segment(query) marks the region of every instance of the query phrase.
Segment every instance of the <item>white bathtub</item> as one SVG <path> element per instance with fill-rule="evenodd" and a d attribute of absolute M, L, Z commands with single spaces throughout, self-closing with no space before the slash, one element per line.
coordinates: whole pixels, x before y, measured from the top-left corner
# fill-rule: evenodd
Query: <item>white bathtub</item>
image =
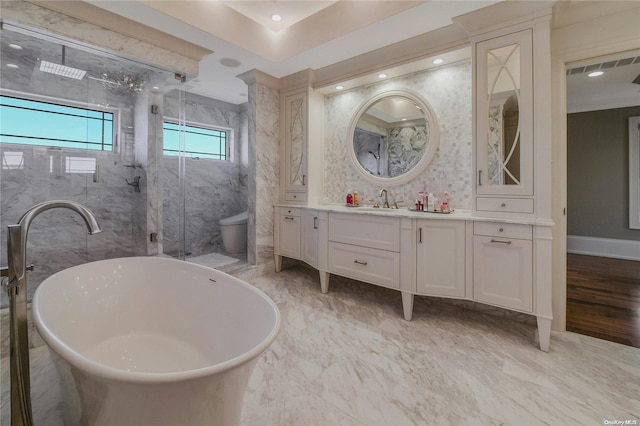
<path fill-rule="evenodd" d="M 244 282 L 219 271 L 177 260 L 152 257 L 132 257 L 94 262 L 70 268 L 53 275 L 40 284 L 33 298 L 32 310 L 37 329 L 54 353 L 61 380 L 65 425 L 181 425 L 231 425 L 239 423 L 246 386 L 258 358 L 274 340 L 280 328 L 280 314 L 275 304 L 263 293 Z"/>

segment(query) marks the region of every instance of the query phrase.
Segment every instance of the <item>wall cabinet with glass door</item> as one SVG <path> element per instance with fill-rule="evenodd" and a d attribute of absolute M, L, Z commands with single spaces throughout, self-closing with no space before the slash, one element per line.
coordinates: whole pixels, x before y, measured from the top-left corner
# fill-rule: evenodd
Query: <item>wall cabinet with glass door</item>
<path fill-rule="evenodd" d="M 308 93 L 305 91 L 298 93 L 282 96 L 282 108 L 284 112 L 282 125 L 284 141 L 283 148 L 283 167 L 284 187 L 283 201 L 290 202 L 307 202 L 307 159 L 308 109 Z"/>
<path fill-rule="evenodd" d="M 517 213 L 534 213 L 534 168 L 533 49 L 532 30 L 528 29 L 477 42 L 475 46 L 476 72 L 476 207 L 476 211 Z"/>

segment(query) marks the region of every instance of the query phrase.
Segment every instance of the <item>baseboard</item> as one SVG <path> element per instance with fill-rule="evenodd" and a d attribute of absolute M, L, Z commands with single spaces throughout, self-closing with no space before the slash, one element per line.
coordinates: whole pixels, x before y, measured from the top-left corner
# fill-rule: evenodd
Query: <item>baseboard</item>
<path fill-rule="evenodd" d="M 567 238 L 567 253 L 607 257 L 640 261 L 640 241 L 602 238 L 568 235 Z"/>

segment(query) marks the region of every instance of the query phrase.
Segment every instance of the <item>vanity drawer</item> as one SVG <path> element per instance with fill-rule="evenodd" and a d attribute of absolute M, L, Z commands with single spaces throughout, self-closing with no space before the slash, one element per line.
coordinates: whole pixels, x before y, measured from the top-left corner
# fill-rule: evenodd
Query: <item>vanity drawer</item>
<path fill-rule="evenodd" d="M 478 197 L 476 201 L 476 207 L 478 211 L 506 212 L 515 213 L 534 213 L 534 203 L 533 199 L 521 198 L 492 198 Z"/>
<path fill-rule="evenodd" d="M 328 266 L 329 272 L 342 276 L 348 277 L 370 283 L 397 289 L 400 285 L 400 274 L 399 270 L 400 264 L 399 253 L 333 242 L 329 242 L 328 251 Z"/>
<path fill-rule="evenodd" d="M 384 217 L 372 215 L 365 215 L 344 213 L 331 213 L 329 217 L 329 240 L 348 244 L 391 251 L 399 252 L 400 224 L 400 219 L 395 217 Z"/>
<path fill-rule="evenodd" d="M 280 215 L 287 216 L 300 217 L 301 215 L 302 210 L 301 208 L 281 207 L 280 208 Z"/>
<path fill-rule="evenodd" d="M 510 238 L 528 240 L 532 240 L 532 226 L 528 225 L 482 222 L 474 222 L 474 234 L 477 235 L 496 237 Z"/>
<path fill-rule="evenodd" d="M 285 195 L 285 201 L 291 201 L 306 202 L 307 200 L 307 193 L 303 192 L 285 192 L 284 197 Z"/>

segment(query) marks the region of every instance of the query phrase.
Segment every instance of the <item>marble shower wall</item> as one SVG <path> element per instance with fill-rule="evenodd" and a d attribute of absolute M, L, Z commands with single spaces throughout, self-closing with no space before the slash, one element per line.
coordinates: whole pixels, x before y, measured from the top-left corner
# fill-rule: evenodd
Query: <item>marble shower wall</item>
<path fill-rule="evenodd" d="M 248 208 L 248 164 L 242 164 L 242 152 L 247 149 L 246 120 L 246 114 L 240 106 L 187 93 L 185 103 L 185 114 L 187 122 L 204 124 L 231 129 L 232 161 L 185 159 L 185 236 L 186 254 L 196 255 L 222 251 L 219 220 L 240 213 Z M 181 201 L 181 189 L 179 182 L 178 158 L 164 156 L 162 168 L 163 192 L 163 249 L 166 254 L 176 254 L 181 248 L 180 216 Z M 164 98 L 164 117 L 177 119 L 180 102 L 175 92 Z"/>
<path fill-rule="evenodd" d="M 5 49 L 7 43 L 14 42 L 23 46 L 22 54 L 10 59 L 20 65 L 7 73 L 4 69 L 0 81 L 3 95 L 12 96 L 31 95 L 77 102 L 79 106 L 96 105 L 107 106 L 115 111 L 118 118 L 117 143 L 113 151 L 97 151 L 80 148 L 60 148 L 1 143 L 0 157 L 6 152 L 14 152 L 23 155 L 23 167 L 0 169 L 0 265 L 7 265 L 6 244 L 6 227 L 17 222 L 23 213 L 37 203 L 57 199 L 73 200 L 84 204 L 94 212 L 104 232 L 88 237 L 85 226 L 78 214 L 65 210 L 48 211 L 37 217 L 30 228 L 27 249 L 27 262 L 35 264 L 35 270 L 28 273 L 28 295 L 30 299 L 41 281 L 53 273 L 72 266 L 100 259 L 131 256 L 137 253 L 147 254 L 144 234 L 142 240 L 143 250 L 137 250 L 135 246 L 135 231 L 143 230 L 145 235 L 148 229 L 137 226 L 149 211 L 137 205 L 142 199 L 126 181 L 140 175 L 146 176 L 145 172 L 136 161 L 134 123 L 148 113 L 147 103 L 136 111 L 138 95 L 125 87 L 86 77 L 80 81 L 42 72 L 29 60 L 43 53 L 54 56 L 45 58 L 59 62 L 60 45 L 28 35 L 3 29 L 2 63 L 13 49 Z M 124 75 L 141 76 L 148 85 L 161 79 L 174 80 L 174 74 L 151 68 L 120 58 L 108 58 L 89 52 L 69 48 L 66 59 L 75 66 L 88 71 L 87 75 L 95 76 L 101 70 L 118 71 Z M 95 157 L 100 176 L 95 182 L 93 173 L 68 173 L 65 169 L 66 157 Z M 7 306 L 7 296 L 2 292 L 0 306 Z M 140 138 L 140 144 L 148 144 L 146 138 Z"/>
<path fill-rule="evenodd" d="M 35 264 L 35 270 L 28 273 L 28 299 L 32 296 L 40 282 L 53 273 L 78 264 L 101 259 L 133 255 L 132 216 L 133 189 L 127 185 L 125 179 L 132 180 L 133 144 L 133 110 L 129 95 L 122 95 L 118 101 L 112 93 L 109 102 L 113 107 L 120 103 L 120 122 L 123 130 L 120 134 L 121 153 L 80 149 L 58 148 L 0 143 L 0 156 L 7 152 L 17 152 L 23 155 L 23 164 L 21 168 L 0 170 L 0 254 L 0 265 L 7 265 L 6 246 L 6 226 L 17 223 L 23 213 L 35 204 L 45 201 L 59 199 L 72 200 L 84 204 L 94 212 L 104 231 L 100 234 L 89 236 L 83 221 L 76 213 L 66 210 L 54 210 L 43 213 L 34 220 L 30 229 L 27 247 L 27 262 Z M 93 174 L 66 173 L 65 160 L 68 156 L 95 158 L 100 172 L 99 182 L 94 182 Z M 47 91 L 48 95 L 63 96 L 65 81 Z M 97 103 L 97 96 L 90 91 L 88 96 L 93 103 Z M 6 306 L 8 301 L 3 291 L 0 306 Z M 2 84 L 9 85 L 9 78 L 5 73 Z M 69 86 L 67 93 L 79 93 Z M 32 93 L 33 87 L 21 88 Z"/>
<path fill-rule="evenodd" d="M 325 101 L 325 195 L 330 203 L 343 203 L 347 190 L 352 189 L 358 190 L 363 203 L 369 203 L 368 199 L 376 199 L 381 187 L 364 180 L 351 165 L 347 149 L 351 149 L 352 143 L 347 133 L 351 119 L 361 105 L 375 95 L 384 91 L 406 89 L 419 93 L 431 104 L 437 117 L 440 134 L 439 149 L 426 171 L 409 183 L 388 188 L 393 199 L 405 201 L 400 205 L 412 205 L 418 191 L 423 190 L 439 195 L 446 191 L 450 194 L 452 207 L 459 209 L 472 209 L 472 112 L 471 67 L 470 60 L 449 66 L 422 72 L 355 89 L 347 92 L 327 97 Z"/>

